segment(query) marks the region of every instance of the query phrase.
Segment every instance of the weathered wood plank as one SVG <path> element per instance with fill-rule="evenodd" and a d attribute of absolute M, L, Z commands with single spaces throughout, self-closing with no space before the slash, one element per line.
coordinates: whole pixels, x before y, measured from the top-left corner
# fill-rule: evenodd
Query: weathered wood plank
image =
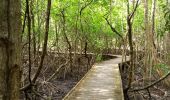
<path fill-rule="evenodd" d="M 105 61 L 104 61 L 100 63 L 95 64 L 91 69 L 77 85 L 67 94 L 63 100 L 124 100 L 122 85 L 121 78 L 119 71 L 119 68 L 118 63 L 120 63 L 122 62 L 122 58 L 120 57 L 113 59 Z"/>

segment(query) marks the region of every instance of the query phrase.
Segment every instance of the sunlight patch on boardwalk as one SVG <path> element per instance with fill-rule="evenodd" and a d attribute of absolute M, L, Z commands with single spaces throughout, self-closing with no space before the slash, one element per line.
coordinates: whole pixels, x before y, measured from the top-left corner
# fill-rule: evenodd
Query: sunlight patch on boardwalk
<path fill-rule="evenodd" d="M 105 61 L 104 61 L 100 63 L 95 64 L 92 68 L 80 82 L 67 94 L 63 100 L 124 100 L 123 92 L 122 87 L 121 76 L 120 76 L 118 63 L 121 63 L 122 59 L 123 58 L 120 57 L 113 59 Z"/>

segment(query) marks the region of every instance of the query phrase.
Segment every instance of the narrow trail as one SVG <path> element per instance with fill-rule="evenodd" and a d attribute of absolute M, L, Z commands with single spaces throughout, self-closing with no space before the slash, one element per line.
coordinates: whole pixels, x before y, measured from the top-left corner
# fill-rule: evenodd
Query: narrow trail
<path fill-rule="evenodd" d="M 119 68 L 118 64 L 122 62 L 122 58 L 123 57 L 119 56 L 116 58 L 105 61 L 99 62 L 101 63 L 96 63 L 91 69 L 77 85 L 67 94 L 63 100 L 124 100 L 122 84 L 121 78 L 119 70 Z"/>

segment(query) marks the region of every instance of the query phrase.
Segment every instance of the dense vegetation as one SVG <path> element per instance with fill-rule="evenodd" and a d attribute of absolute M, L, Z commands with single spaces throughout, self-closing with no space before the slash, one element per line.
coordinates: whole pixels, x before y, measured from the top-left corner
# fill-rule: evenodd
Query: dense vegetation
<path fill-rule="evenodd" d="M 47 87 L 54 87 L 55 79 L 74 79 L 79 80 L 88 70 L 94 62 L 103 60 L 101 54 L 115 54 L 124 56 L 130 56 L 130 61 L 129 66 L 125 73 L 121 72 L 129 77 L 121 77 L 126 80 L 124 84 L 124 90 L 127 98 L 133 96 L 136 92 L 140 92 L 144 94 L 141 90 L 147 90 L 149 94 L 149 99 L 152 96 L 149 91 L 155 91 L 149 89 L 157 85 L 162 85 L 160 91 L 165 94 L 170 92 L 168 89 L 170 86 L 169 73 L 170 75 L 170 21 L 170 0 L 21 0 L 3 0 L 0 4 L 0 71 L 6 74 L 0 74 L 0 82 L 5 84 L 0 84 L 0 98 L 6 98 L 3 100 L 18 100 L 18 98 L 27 98 L 34 99 L 38 97 L 41 98 L 49 98 L 49 100 L 53 99 L 54 91 L 47 93 L 43 97 L 41 92 L 46 90 Z M 26 95 L 19 96 L 20 93 L 13 95 L 14 91 L 20 91 Z M 23 74 L 22 78 L 18 78 L 19 74 Z M 10 72 L 14 66 L 15 71 Z M 82 67 L 86 68 L 82 71 L 80 67 Z M 6 80 L 7 86 L 2 80 Z M 21 84 L 15 83 L 21 80 Z M 8 79 L 12 79 L 9 82 Z M 5 89 L 1 87 L 7 87 Z M 19 71 L 21 68 L 21 73 Z"/>

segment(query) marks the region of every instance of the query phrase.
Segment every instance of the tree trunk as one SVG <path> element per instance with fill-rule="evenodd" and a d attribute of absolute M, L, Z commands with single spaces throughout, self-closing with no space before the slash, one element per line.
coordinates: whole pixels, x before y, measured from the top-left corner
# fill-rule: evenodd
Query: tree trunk
<path fill-rule="evenodd" d="M 149 40 L 150 42 L 149 37 L 150 37 L 149 34 L 149 24 L 148 9 L 148 0 L 144 0 L 144 16 L 145 30 L 145 40 L 146 38 L 145 45 L 145 53 L 144 68 L 144 74 L 143 72 L 144 76 L 144 80 L 145 79 L 149 76 L 148 73 L 150 65 L 149 64 L 149 58 L 150 60 L 149 56 L 150 57 L 149 53 L 150 55 L 150 50 L 147 49 L 151 48 L 149 46 Z"/>
<path fill-rule="evenodd" d="M 133 24 L 132 20 L 137 9 L 139 5 L 139 0 L 137 0 L 134 8 L 130 14 L 130 5 L 129 0 L 127 0 L 127 15 L 128 13 L 127 18 L 127 29 L 128 31 L 127 32 L 129 45 L 130 51 L 130 64 L 129 73 L 128 86 L 126 90 L 124 91 L 127 91 L 130 87 L 131 89 L 131 82 L 133 81 L 134 73 L 134 62 L 135 64 L 134 59 L 135 59 L 134 54 L 133 39 L 133 33 L 132 28 L 133 30 L 132 25 Z"/>
<path fill-rule="evenodd" d="M 145 37 L 146 35 L 145 40 L 146 38 L 145 45 L 145 62 L 144 60 L 145 65 L 144 68 L 145 66 L 144 70 L 145 68 L 144 73 L 144 77 L 145 79 L 149 77 L 151 78 L 152 76 L 152 71 L 153 67 L 156 63 L 156 46 L 154 42 L 154 38 L 155 30 L 154 28 L 155 24 L 155 10 L 156 0 L 152 0 L 152 15 L 151 20 L 150 22 L 149 17 L 148 13 L 149 13 L 148 9 L 149 11 L 148 6 L 148 0 L 145 0 L 144 6 L 145 16 Z"/>
<path fill-rule="evenodd" d="M 167 34 L 165 39 L 166 41 L 166 48 L 167 56 L 167 60 L 168 60 L 166 64 L 169 66 L 170 64 L 170 31 L 168 29 L 165 34 Z M 168 77 L 165 81 L 165 85 L 169 88 L 170 88 L 170 77 Z M 170 5 L 170 0 L 168 3 L 168 0 L 167 1 L 166 6 L 169 7 Z"/>
<path fill-rule="evenodd" d="M 166 42 L 167 54 L 168 52 L 167 57 L 168 61 L 167 64 L 170 65 L 170 30 L 167 30 L 167 31 L 166 35 L 167 33 Z M 167 0 L 166 5 L 167 7 L 170 6 L 170 1 L 168 0 Z"/>
<path fill-rule="evenodd" d="M 20 74 L 21 56 L 21 24 L 21 11 L 20 13 L 21 5 L 21 0 L 1 0 L 0 5 L 0 100 L 19 100 L 20 94 Z"/>
<path fill-rule="evenodd" d="M 156 0 L 152 0 L 152 20 L 151 18 L 152 22 L 151 29 L 150 35 L 151 33 L 151 40 L 150 38 L 151 44 L 151 48 L 152 48 L 151 52 L 153 53 L 151 55 L 152 59 L 151 57 L 152 61 L 151 60 L 152 65 L 150 69 L 150 76 L 151 78 L 152 70 L 152 66 L 155 66 L 157 62 L 157 55 L 156 57 L 157 53 L 157 49 L 156 51 L 157 47 L 155 43 L 155 38 L 156 40 L 155 33 L 155 19 L 156 5 Z"/>
<path fill-rule="evenodd" d="M 49 23 L 50 18 L 51 4 L 51 0 L 48 0 L 47 7 L 46 18 L 45 31 L 44 41 L 42 54 L 41 57 L 40 63 L 38 67 L 37 71 L 32 81 L 34 83 L 35 83 L 42 69 L 45 56 L 46 56 L 47 50 L 48 39 L 49 29 L 49 25 L 50 21 Z"/>

